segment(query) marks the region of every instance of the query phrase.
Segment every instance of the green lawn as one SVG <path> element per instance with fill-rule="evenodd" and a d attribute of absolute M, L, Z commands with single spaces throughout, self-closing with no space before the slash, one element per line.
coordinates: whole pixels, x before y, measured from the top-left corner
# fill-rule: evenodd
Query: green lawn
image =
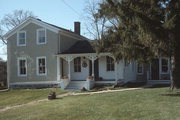
<path fill-rule="evenodd" d="M 180 91 L 178 90 L 171 92 L 168 91 L 168 88 L 155 88 L 153 89 L 149 89 L 129 91 L 109 93 L 97 94 L 91 95 L 69 96 L 62 99 L 58 99 L 51 101 L 41 102 L 41 103 L 23 107 L 13 110 L 9 110 L 0 114 L 0 119 L 5 120 L 13 119 L 14 120 L 57 120 L 55 119 L 64 120 L 180 120 Z"/>
<path fill-rule="evenodd" d="M 61 94 L 66 92 L 59 89 L 40 89 L 38 90 L 16 90 L 4 91 L 0 91 L 0 109 L 4 108 L 8 106 L 10 106 L 26 103 L 36 100 L 41 100 L 39 99 L 47 98 L 47 97 L 51 90 L 52 91 L 56 91 L 57 94 Z"/>

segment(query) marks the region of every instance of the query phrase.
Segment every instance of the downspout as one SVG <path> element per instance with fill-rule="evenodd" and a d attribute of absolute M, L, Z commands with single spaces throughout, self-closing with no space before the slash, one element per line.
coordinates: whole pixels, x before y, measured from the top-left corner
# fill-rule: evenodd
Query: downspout
<path fill-rule="evenodd" d="M 58 48 L 57 46 L 58 50 L 58 53 L 62 52 L 60 50 L 60 30 L 58 33 Z"/>
<path fill-rule="evenodd" d="M 11 56 L 9 52 L 9 43 L 7 39 L 7 66 L 6 64 L 7 68 L 6 70 L 7 72 L 7 83 L 8 89 L 6 90 L 10 90 L 10 58 L 9 57 Z"/>

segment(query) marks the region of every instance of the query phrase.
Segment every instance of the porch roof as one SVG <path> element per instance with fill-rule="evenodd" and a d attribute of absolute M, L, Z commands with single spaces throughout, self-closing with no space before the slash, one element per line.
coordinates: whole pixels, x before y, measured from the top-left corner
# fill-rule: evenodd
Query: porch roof
<path fill-rule="evenodd" d="M 67 50 L 59 54 L 75 54 L 90 53 L 96 53 L 95 48 L 94 50 L 93 43 L 95 42 L 88 40 L 84 40 L 82 41 L 78 41 L 71 47 Z"/>

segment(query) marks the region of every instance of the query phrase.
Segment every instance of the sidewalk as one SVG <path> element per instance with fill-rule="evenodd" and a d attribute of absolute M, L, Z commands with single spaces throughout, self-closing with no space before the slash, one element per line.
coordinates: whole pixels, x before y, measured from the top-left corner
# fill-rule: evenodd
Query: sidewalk
<path fill-rule="evenodd" d="M 140 90 L 151 86 L 148 85 L 146 85 L 141 87 L 135 88 L 128 88 L 116 90 L 106 90 L 102 91 L 92 92 L 79 93 L 71 92 L 59 95 L 57 95 L 57 98 L 62 98 L 68 96 L 84 95 L 91 95 L 96 94 L 107 93 L 118 92 L 125 91 L 136 90 Z M 22 104 L 13 106 L 9 106 L 5 108 L 1 109 L 0 108 L 0 112 L 4 112 L 8 110 L 16 109 L 21 107 L 35 104 L 45 101 L 50 101 L 47 99 L 43 99 L 34 101 L 24 104 Z"/>

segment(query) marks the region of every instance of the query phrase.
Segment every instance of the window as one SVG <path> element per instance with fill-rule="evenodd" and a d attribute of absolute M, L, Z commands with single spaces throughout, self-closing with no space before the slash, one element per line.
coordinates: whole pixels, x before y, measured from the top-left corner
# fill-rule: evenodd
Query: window
<path fill-rule="evenodd" d="M 161 59 L 161 73 L 168 73 L 169 70 L 168 65 L 168 59 Z"/>
<path fill-rule="evenodd" d="M 37 75 L 46 75 L 46 57 L 37 57 Z"/>
<path fill-rule="evenodd" d="M 46 30 L 44 29 L 38 29 L 37 32 L 37 44 L 46 44 Z"/>
<path fill-rule="evenodd" d="M 143 64 L 137 63 L 137 74 L 143 74 Z"/>
<path fill-rule="evenodd" d="M 128 67 L 130 63 L 129 61 L 125 61 L 125 66 Z"/>
<path fill-rule="evenodd" d="M 18 76 L 27 76 L 27 62 L 26 58 L 18 58 Z"/>
<path fill-rule="evenodd" d="M 17 32 L 17 46 L 26 46 L 26 32 L 24 31 L 21 31 Z"/>
<path fill-rule="evenodd" d="M 74 72 L 81 72 L 81 57 L 78 57 L 74 59 Z"/>
<path fill-rule="evenodd" d="M 112 58 L 108 56 L 106 58 L 107 67 L 107 71 L 114 71 L 114 62 L 113 58 Z"/>

